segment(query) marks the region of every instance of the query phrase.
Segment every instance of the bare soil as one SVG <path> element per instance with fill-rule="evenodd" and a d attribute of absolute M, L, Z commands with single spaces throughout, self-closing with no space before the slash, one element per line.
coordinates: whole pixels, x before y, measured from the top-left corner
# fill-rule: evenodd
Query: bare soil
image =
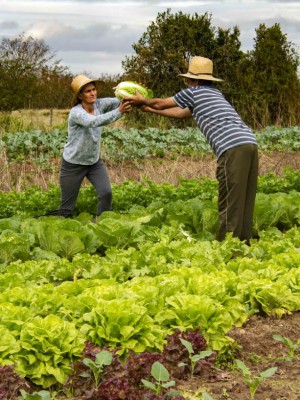
<path fill-rule="evenodd" d="M 109 161 L 105 163 L 108 167 L 112 182 L 119 183 L 129 178 L 138 181 L 140 181 L 146 178 L 154 182 L 176 184 L 180 178 L 187 179 L 205 177 L 214 179 L 216 171 L 216 158 L 212 155 L 208 155 L 199 160 L 191 158 L 181 157 L 174 159 L 167 158 L 146 160 L 136 162 L 126 163 L 115 165 L 110 165 Z M 259 174 L 263 175 L 267 173 L 273 173 L 280 176 L 284 173 L 285 168 L 289 167 L 293 169 L 300 169 L 300 152 L 283 153 L 281 152 L 271 152 L 269 153 L 259 153 Z"/>
<path fill-rule="evenodd" d="M 112 163 L 108 160 L 105 161 L 110 177 L 112 183 L 117 184 L 129 179 L 137 181 L 151 180 L 156 183 L 168 183 L 177 185 L 180 178 L 187 179 L 203 177 L 211 178 L 215 178 L 216 164 L 216 158 L 212 155 L 207 155 L 200 159 L 194 159 L 191 157 L 171 157 L 119 162 L 118 164 Z M 60 159 L 54 159 L 40 166 L 35 163 L 9 163 L 0 153 L 0 175 L 2 178 L 0 181 L 0 190 L 5 191 L 15 190 L 20 191 L 24 190 L 29 185 L 37 185 L 47 191 L 49 184 L 58 184 L 59 178 Z M 279 176 L 283 174 L 286 167 L 296 169 L 300 169 L 300 152 L 271 152 L 269 153 L 260 153 L 259 158 L 259 174 L 273 173 Z"/>
<path fill-rule="evenodd" d="M 300 337 L 300 312 L 278 319 L 271 317 L 254 316 L 241 328 L 234 328 L 228 335 L 235 340 L 237 345 L 237 351 L 234 358 L 241 360 L 251 372 L 252 379 L 258 377 L 260 373 L 271 367 L 277 367 L 276 373 L 272 376 L 263 380 L 258 386 L 254 399 L 259 400 L 300 400 L 300 349 L 294 351 L 293 357 L 288 357 L 289 348 L 284 344 L 272 338 L 274 334 L 279 335 L 285 338 L 289 338 L 295 345 Z M 241 370 L 227 368 L 223 369 L 211 370 L 205 377 L 197 378 L 195 377 L 188 382 L 183 382 L 178 386 L 187 394 L 187 399 L 201 399 L 200 393 L 205 390 L 214 400 L 246 400 L 251 399 L 249 387 L 246 382 Z"/>

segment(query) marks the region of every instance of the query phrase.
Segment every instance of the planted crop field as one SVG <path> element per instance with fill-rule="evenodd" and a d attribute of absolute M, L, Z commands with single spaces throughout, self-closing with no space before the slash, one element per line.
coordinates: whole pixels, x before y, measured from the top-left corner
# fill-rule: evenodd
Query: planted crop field
<path fill-rule="evenodd" d="M 65 131 L 6 133 L 1 136 L 0 252 L 0 399 L 92 399 L 99 400 L 188 399 L 298 400 L 300 396 L 300 176 L 299 162 L 300 128 L 294 127 L 283 129 L 270 128 L 257 133 L 260 149 L 260 174 L 255 207 L 253 237 L 250 247 L 229 235 L 222 243 L 215 240 L 218 224 L 217 201 L 217 183 L 214 177 L 215 160 L 196 129 L 161 132 L 154 128 L 143 131 L 118 129 L 107 129 L 103 138 L 103 151 L 113 183 L 113 211 L 104 213 L 95 222 L 96 198 L 94 190 L 87 184 L 81 189 L 73 218 L 41 216 L 59 206 L 58 168 L 65 136 Z"/>

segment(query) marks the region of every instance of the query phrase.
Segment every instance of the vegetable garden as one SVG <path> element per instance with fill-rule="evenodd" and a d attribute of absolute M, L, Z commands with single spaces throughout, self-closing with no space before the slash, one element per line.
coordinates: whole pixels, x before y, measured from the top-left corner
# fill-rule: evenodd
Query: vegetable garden
<path fill-rule="evenodd" d="M 230 334 L 233 329 L 240 328 L 255 317 L 283 319 L 300 311 L 300 173 L 298 169 L 287 168 L 281 176 L 272 173 L 260 175 L 255 208 L 253 238 L 250 247 L 230 235 L 221 243 L 214 240 L 218 225 L 216 180 L 203 176 L 192 179 L 180 179 L 177 185 L 146 180 L 140 182 L 129 180 L 113 185 L 113 211 L 104 213 L 95 223 L 92 215 L 96 206 L 95 192 L 88 186 L 81 189 L 73 219 L 40 216 L 58 207 L 60 194 L 58 185 L 50 184 L 46 190 L 36 186 L 0 192 L 0 330 L 2 339 L 0 346 L 0 399 L 28 398 L 119 399 L 212 399 L 214 395 L 200 386 L 192 392 L 181 388 L 178 382 L 228 368 L 239 368 L 246 375 L 242 362 L 237 359 L 237 343 Z M 144 131 L 106 128 L 103 138 L 103 155 L 111 162 L 142 162 L 146 159 L 186 156 L 199 160 L 210 150 L 197 129 L 175 129 L 164 132 L 152 127 Z M 38 131 L 3 134 L 0 139 L 6 162 L 12 167 L 17 163 L 28 162 L 43 165 L 60 156 L 66 133 L 62 128 L 48 133 Z M 269 128 L 257 133 L 260 151 L 298 152 L 300 145 L 300 128 L 294 127 L 282 129 Z M 300 335 L 294 343 L 293 359 L 299 359 Z M 249 379 L 250 396 L 255 395 Z"/>

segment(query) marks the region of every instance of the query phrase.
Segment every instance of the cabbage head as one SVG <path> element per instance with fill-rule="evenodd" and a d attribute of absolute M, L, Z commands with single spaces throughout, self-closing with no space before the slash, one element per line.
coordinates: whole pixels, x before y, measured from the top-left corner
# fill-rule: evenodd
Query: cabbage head
<path fill-rule="evenodd" d="M 153 92 L 149 89 L 148 89 L 137 83 L 132 81 L 123 81 L 118 84 L 114 89 L 115 89 L 115 96 L 120 99 L 124 97 L 131 97 L 135 95 L 137 90 L 143 97 L 149 98 L 153 98 Z"/>

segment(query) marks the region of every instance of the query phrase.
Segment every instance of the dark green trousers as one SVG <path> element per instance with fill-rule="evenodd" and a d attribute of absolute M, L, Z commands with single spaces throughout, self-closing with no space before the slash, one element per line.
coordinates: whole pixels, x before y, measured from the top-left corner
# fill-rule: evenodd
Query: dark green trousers
<path fill-rule="evenodd" d="M 233 236 L 248 242 L 252 235 L 253 217 L 258 175 L 258 150 L 256 145 L 252 144 L 245 144 L 228 150 L 219 157 L 217 164 L 217 178 L 219 186 L 218 191 L 219 231 L 218 236 L 218 240 L 222 241 L 228 232 L 232 232 Z"/>

